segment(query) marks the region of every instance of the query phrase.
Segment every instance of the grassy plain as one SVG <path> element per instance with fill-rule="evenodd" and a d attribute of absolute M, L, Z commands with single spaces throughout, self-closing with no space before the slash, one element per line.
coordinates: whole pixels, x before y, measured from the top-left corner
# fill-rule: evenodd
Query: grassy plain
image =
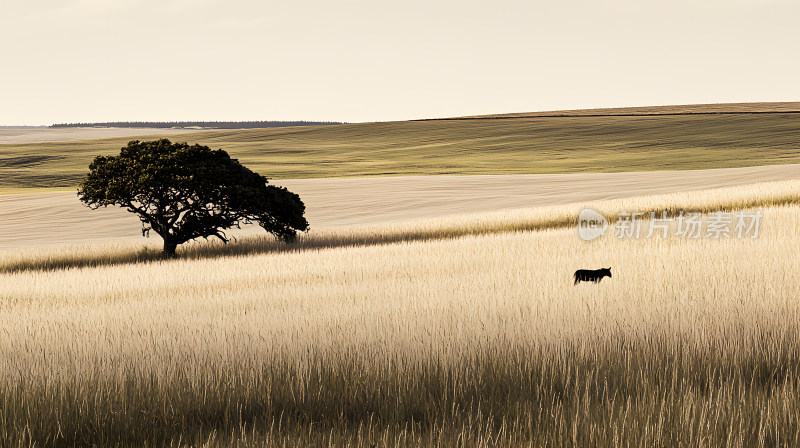
<path fill-rule="evenodd" d="M 762 114 L 623 116 L 543 117 L 499 119 L 493 118 L 369 123 L 328 126 L 194 132 L 190 134 L 169 136 L 173 140 L 199 143 L 226 150 L 256 171 L 275 179 L 443 174 L 513 174 L 644 171 L 717 168 L 792 163 L 800 163 L 799 112 Z M 0 145 L 0 191 L 36 188 L 74 187 L 85 173 L 92 158 L 100 154 L 116 154 L 132 137 L 78 141 Z"/>
<path fill-rule="evenodd" d="M 229 246 L 199 245 L 187 248 L 180 260 L 137 262 L 135 247 L 92 248 L 83 254 L 96 260 L 62 263 L 77 251 L 6 255 L 0 277 L 0 444 L 175 446 L 629 446 L 796 446 L 800 441 L 800 339 L 799 272 L 795 266 L 800 246 L 800 184 L 796 182 L 594 203 L 594 207 L 612 216 L 619 210 L 701 210 L 766 207 L 759 238 L 711 240 L 660 239 L 580 241 L 571 225 L 579 205 L 462 216 L 446 219 L 312 233 L 296 246 L 281 246 L 260 238 Z M 596 285 L 571 285 L 574 269 L 612 266 L 614 277 Z"/>
<path fill-rule="evenodd" d="M 306 216 L 315 230 L 336 226 L 372 224 L 537 206 L 569 204 L 578 201 L 595 201 L 744 185 L 756 182 L 791 180 L 800 178 L 800 165 L 784 164 L 778 165 L 706 170 L 662 171 L 648 172 L 473 176 L 401 176 L 334 179 L 297 179 L 277 181 L 302 197 L 306 207 Z M 79 201 L 75 192 L 51 192 L 35 190 L 28 194 L 0 194 L 0 251 L 16 248 L 28 250 L 39 246 L 94 243 L 103 241 L 142 240 L 140 220 L 120 206 L 91 211 Z M 256 226 L 229 233 L 237 237 L 264 233 Z"/>

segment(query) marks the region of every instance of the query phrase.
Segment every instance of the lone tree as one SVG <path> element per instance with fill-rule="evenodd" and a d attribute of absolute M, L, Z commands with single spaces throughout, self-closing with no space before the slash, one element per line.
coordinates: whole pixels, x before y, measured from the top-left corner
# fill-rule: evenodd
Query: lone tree
<path fill-rule="evenodd" d="M 90 171 L 80 186 L 78 192 L 79 199 L 92 209 L 114 205 L 121 206 L 138 215 L 142 223 L 142 234 L 147 237 L 151 229 L 163 238 L 163 256 L 174 257 L 177 246 L 193 239 L 215 237 L 227 243 L 228 239 L 223 230 L 245 224 L 256 223 L 282 240 L 292 241 L 298 232 L 308 230 L 308 224 L 304 216 L 305 207 L 299 196 L 282 187 L 268 185 L 267 179 L 245 167 L 223 150 L 212 150 L 206 146 L 175 143 L 164 139 L 155 141 L 130 141 L 118 156 L 98 156 L 90 165 Z"/>

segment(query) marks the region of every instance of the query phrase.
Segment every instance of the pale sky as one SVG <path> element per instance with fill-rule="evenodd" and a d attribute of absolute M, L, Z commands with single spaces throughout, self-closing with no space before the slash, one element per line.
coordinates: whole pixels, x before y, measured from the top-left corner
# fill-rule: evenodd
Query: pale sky
<path fill-rule="evenodd" d="M 375 0 L 300 1 L 178 0 L 0 0 L 0 125 L 34 125 L 67 122 L 145 120 L 329 120 L 359 122 L 576 108 L 729 102 L 800 101 L 800 3 L 796 0 L 577 0 L 533 1 L 409 0 L 390 2 Z"/>

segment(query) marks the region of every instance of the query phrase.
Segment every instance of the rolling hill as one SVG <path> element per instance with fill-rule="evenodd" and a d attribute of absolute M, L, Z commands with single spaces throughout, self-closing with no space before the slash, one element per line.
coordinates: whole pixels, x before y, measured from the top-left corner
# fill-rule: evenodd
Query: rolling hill
<path fill-rule="evenodd" d="M 498 114 L 459 117 L 455 119 L 501 118 L 544 117 L 583 116 L 624 116 L 629 115 L 638 116 L 661 115 L 721 114 L 730 114 L 751 113 L 749 114 L 800 112 L 800 102 L 756 102 L 752 103 L 729 103 L 653 106 L 584 109 Z"/>
<path fill-rule="evenodd" d="M 169 136 L 172 140 L 199 143 L 226 150 L 257 171 L 275 179 L 446 174 L 529 174 L 703 169 L 793 163 L 800 163 L 800 113 L 785 103 L 775 103 L 774 107 L 746 105 L 715 106 L 717 112 L 670 115 L 647 115 L 649 108 L 623 110 L 629 115 L 618 114 L 575 116 L 484 118 L 391 122 L 284 128 L 200 131 Z M 75 187 L 93 157 L 100 154 L 115 154 L 133 136 L 75 141 L 0 145 L 0 191 L 38 188 Z M 685 106 L 697 110 L 700 106 Z"/>

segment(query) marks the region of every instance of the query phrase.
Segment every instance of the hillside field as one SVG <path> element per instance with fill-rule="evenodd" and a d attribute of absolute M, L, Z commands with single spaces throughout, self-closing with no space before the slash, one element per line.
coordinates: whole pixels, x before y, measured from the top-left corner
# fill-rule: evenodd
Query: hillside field
<path fill-rule="evenodd" d="M 755 182 L 780 181 L 800 178 L 800 165 L 787 164 L 723 169 L 616 173 L 599 173 L 512 175 L 405 176 L 327 179 L 296 179 L 275 181 L 301 196 L 306 206 L 306 215 L 314 230 L 341 226 L 381 224 L 427 218 L 445 218 L 449 215 L 514 209 L 680 192 L 749 184 Z M 0 250 L 21 249 L 63 244 L 83 244 L 103 241 L 134 242 L 144 245 L 152 243 L 156 238 L 148 240 L 141 236 L 141 224 L 136 217 L 120 206 L 91 210 L 79 201 L 74 191 L 35 191 L 30 193 L 0 195 Z M 234 229 L 229 233 L 237 237 L 264 233 L 258 226 L 246 226 L 242 230 Z"/>
<path fill-rule="evenodd" d="M 795 163 L 800 163 L 800 112 L 628 116 L 591 116 L 461 119 L 352 124 L 329 126 L 193 132 L 168 136 L 174 141 L 185 141 L 225 149 L 248 166 L 270 178 L 281 179 L 446 174 L 529 174 L 705 169 Z M 0 145 L 0 192 L 47 188 L 72 188 L 77 184 L 94 156 L 116 154 L 132 137 Z"/>
<path fill-rule="evenodd" d="M 194 446 L 625 446 L 793 446 L 800 442 L 799 372 L 800 282 L 796 262 L 800 246 L 800 181 L 590 203 L 609 217 L 622 210 L 764 210 L 758 238 L 697 239 L 669 238 L 617 239 L 612 234 L 588 244 L 578 238 L 574 226 L 577 204 L 312 233 L 293 246 L 263 238 L 241 241 L 229 246 L 197 244 L 186 248 L 179 259 L 159 262 L 132 245 L 53 249 L 7 255 L 2 261 L 0 300 L 0 445 Z M 611 267 L 614 275 L 598 284 L 571 284 L 574 269 Z"/>
<path fill-rule="evenodd" d="M 800 269 L 800 109 L 797 102 L 572 111 L 317 127 L 198 131 L 167 137 L 226 149 L 246 165 L 301 194 L 312 228 L 290 244 L 246 227 L 231 244 L 195 240 L 180 247 L 176 259 L 162 259 L 157 238 L 141 239 L 137 218 L 119 208 L 90 211 L 77 202 L 74 189 L 95 154 L 115 154 L 133 135 L 55 142 L 47 132 L 21 130 L 0 148 L 0 446 L 239 447 L 561 447 L 616 446 L 637 447 L 800 446 Z M 753 235 L 687 238 L 674 236 L 684 223 L 674 218 L 693 212 L 703 214 L 706 232 L 717 212 L 750 213 L 761 218 Z M 669 237 L 616 238 L 615 220 L 624 212 L 643 212 L 645 230 L 651 213 L 670 217 Z M 587 243 L 577 232 L 579 212 L 588 205 L 612 223 L 605 236 Z M 614 275 L 597 283 L 572 284 L 575 270 L 609 268 Z M 76 128 L 70 136 L 91 135 Z"/>

